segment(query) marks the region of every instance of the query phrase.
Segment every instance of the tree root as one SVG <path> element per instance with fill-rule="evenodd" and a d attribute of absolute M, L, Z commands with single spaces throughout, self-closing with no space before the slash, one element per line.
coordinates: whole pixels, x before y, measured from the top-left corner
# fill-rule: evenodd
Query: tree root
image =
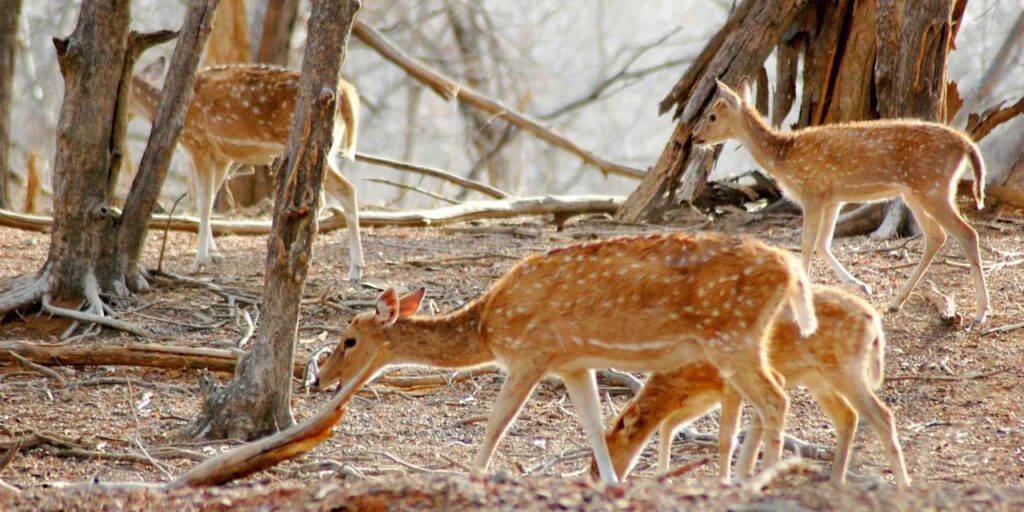
<path fill-rule="evenodd" d="M 59 316 L 67 317 L 80 322 L 88 322 L 108 327 L 126 332 L 145 338 L 154 338 L 157 336 L 150 331 L 127 322 L 115 319 L 105 315 L 103 312 L 103 305 L 97 294 L 95 301 L 97 302 L 90 301 L 90 309 L 99 311 L 98 313 L 90 312 L 83 312 L 51 305 L 48 294 L 44 294 L 42 300 L 42 309 L 48 313 Z"/>

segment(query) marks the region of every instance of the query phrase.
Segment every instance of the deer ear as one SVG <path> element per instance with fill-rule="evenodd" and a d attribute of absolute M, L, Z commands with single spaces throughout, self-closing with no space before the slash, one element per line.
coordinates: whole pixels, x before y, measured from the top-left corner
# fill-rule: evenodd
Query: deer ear
<path fill-rule="evenodd" d="M 740 98 L 743 103 L 748 105 L 753 104 L 752 83 L 749 78 L 743 78 L 739 85 L 739 89 L 738 93 Z"/>
<path fill-rule="evenodd" d="M 400 307 L 400 301 L 396 291 L 392 288 L 389 288 L 378 296 L 375 306 L 376 310 L 376 318 L 383 326 L 387 327 L 393 325 L 399 317 Z"/>
<path fill-rule="evenodd" d="M 408 317 L 414 315 L 419 309 L 425 294 L 425 288 L 421 287 L 420 288 L 403 296 L 400 298 L 399 313 L 399 317 Z"/>
<path fill-rule="evenodd" d="M 720 96 L 730 110 L 739 110 L 742 104 L 742 100 L 739 95 L 721 81 L 721 80 L 716 79 L 717 88 Z"/>

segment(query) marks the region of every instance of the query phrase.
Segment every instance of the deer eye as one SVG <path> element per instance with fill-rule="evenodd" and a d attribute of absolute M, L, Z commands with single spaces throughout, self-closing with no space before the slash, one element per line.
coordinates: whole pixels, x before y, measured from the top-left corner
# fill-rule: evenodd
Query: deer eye
<path fill-rule="evenodd" d="M 715 114 L 711 114 L 709 117 L 710 122 L 715 122 L 718 120 L 718 116 Z"/>
<path fill-rule="evenodd" d="M 356 345 L 357 341 L 355 338 L 346 338 L 344 342 L 344 347 L 347 349 L 353 348 Z"/>

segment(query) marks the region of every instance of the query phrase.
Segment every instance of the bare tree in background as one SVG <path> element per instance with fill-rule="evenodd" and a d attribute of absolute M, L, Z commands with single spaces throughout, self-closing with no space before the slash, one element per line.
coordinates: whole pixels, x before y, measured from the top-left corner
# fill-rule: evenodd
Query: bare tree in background
<path fill-rule="evenodd" d="M 10 175 L 10 132 L 12 89 L 17 52 L 17 30 L 22 0 L 0 0 L 0 208 L 10 208 L 8 182 Z"/>
<path fill-rule="evenodd" d="M 268 249 L 261 317 L 254 339 L 253 349 L 239 361 L 233 380 L 225 387 L 208 396 L 203 411 L 194 427 L 195 435 L 208 438 L 257 438 L 286 428 L 295 423 L 290 408 L 292 370 L 299 316 L 299 307 L 318 229 L 317 213 L 320 203 L 328 150 L 332 144 L 332 128 L 337 98 L 335 93 L 355 16 L 360 7 L 360 0 L 313 0 L 298 96 L 284 155 L 276 164 L 277 189 L 272 230 L 267 242 Z"/>

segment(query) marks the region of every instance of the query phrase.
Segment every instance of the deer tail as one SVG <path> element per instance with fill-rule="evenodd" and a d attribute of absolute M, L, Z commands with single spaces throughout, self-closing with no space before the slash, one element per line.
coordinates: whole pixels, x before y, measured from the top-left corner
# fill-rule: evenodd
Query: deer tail
<path fill-rule="evenodd" d="M 967 155 L 970 160 L 971 166 L 973 170 L 973 194 L 978 210 L 984 209 L 984 188 L 986 172 L 986 168 L 979 149 L 976 144 L 970 143 L 967 151 Z"/>
<path fill-rule="evenodd" d="M 790 256 L 790 269 L 795 277 L 792 283 L 789 296 L 789 301 L 801 334 L 805 338 L 817 331 L 818 323 L 813 304 L 813 290 L 808 277 L 795 257 Z"/>

